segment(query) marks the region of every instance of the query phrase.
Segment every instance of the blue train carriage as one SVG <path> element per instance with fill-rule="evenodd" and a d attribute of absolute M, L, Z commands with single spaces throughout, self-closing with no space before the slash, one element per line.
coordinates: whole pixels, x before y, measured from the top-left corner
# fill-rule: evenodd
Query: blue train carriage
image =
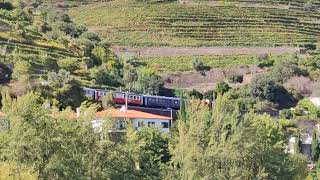
<path fill-rule="evenodd" d="M 171 97 L 157 96 L 147 95 L 143 95 L 144 106 L 149 107 L 166 108 L 170 108 L 178 110 L 180 107 L 180 98 Z"/>
<path fill-rule="evenodd" d="M 96 89 L 89 88 L 85 87 L 81 88 L 83 89 L 85 96 L 91 99 L 94 99 Z"/>

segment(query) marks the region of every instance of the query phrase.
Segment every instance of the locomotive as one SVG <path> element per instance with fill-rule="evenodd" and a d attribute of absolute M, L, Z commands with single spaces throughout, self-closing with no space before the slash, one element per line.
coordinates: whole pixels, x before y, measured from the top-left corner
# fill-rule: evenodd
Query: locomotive
<path fill-rule="evenodd" d="M 145 95 L 138 94 L 132 93 L 117 92 L 113 92 L 112 97 L 114 103 L 119 104 L 125 104 L 126 102 L 126 95 L 127 97 L 127 101 L 128 105 L 136 106 L 140 106 L 154 108 L 169 108 L 177 110 L 180 108 L 180 98 L 170 97 L 161 96 Z M 101 101 L 103 97 L 110 93 L 109 91 L 103 90 L 101 89 L 83 88 L 84 92 L 86 96 L 93 99 L 97 101 Z"/>

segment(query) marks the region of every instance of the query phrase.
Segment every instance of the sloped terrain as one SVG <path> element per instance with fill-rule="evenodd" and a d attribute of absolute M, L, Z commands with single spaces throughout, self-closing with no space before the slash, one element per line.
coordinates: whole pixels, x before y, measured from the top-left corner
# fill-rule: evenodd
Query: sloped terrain
<path fill-rule="evenodd" d="M 314 43 L 319 39 L 320 33 L 319 23 L 320 14 L 318 10 L 319 3 L 312 4 L 312 9 L 309 10 L 305 8 L 306 1 L 270 1 L 271 3 L 263 3 L 263 1 L 240 1 L 242 6 L 238 6 L 239 2 L 231 1 L 225 5 L 219 1 L 209 1 L 211 4 L 215 2 L 215 6 L 209 6 L 205 3 L 194 4 L 164 3 L 160 4 L 144 3 L 138 3 L 135 1 L 131 1 L 118 0 L 105 3 L 85 5 L 71 10 L 71 15 L 79 22 L 88 26 L 90 30 L 98 32 L 105 36 L 108 40 L 114 44 L 124 46 L 176 46 L 180 47 L 189 46 L 193 47 L 200 46 L 237 46 L 241 47 L 248 46 L 303 46 Z M 281 9 L 273 7 L 278 4 L 287 5 L 289 9 Z M 246 4 L 260 4 L 265 5 L 262 7 L 243 6 Z"/>

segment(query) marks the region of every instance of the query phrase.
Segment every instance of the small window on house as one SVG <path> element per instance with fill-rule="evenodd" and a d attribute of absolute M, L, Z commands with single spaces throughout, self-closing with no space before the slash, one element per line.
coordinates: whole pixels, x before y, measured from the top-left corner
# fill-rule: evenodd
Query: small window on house
<path fill-rule="evenodd" d="M 144 127 L 144 122 L 142 121 L 138 121 L 138 127 Z"/>
<path fill-rule="evenodd" d="M 148 122 L 148 126 L 151 127 L 151 126 L 155 126 L 155 122 Z"/>
<path fill-rule="evenodd" d="M 161 123 L 162 127 L 163 128 L 169 128 L 169 123 L 167 122 L 163 122 Z"/>

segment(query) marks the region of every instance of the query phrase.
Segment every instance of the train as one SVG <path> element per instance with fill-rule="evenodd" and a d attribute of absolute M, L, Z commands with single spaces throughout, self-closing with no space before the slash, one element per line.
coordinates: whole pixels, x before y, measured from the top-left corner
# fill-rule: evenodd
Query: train
<path fill-rule="evenodd" d="M 145 107 L 154 108 L 162 108 L 178 110 L 180 109 L 180 98 L 172 97 L 159 96 L 149 95 L 145 95 L 132 93 L 116 92 L 112 92 L 112 98 L 114 103 L 119 104 L 125 104 L 126 102 L 126 95 L 127 97 L 127 101 L 128 105 Z M 97 101 L 101 101 L 104 96 L 108 95 L 109 91 L 106 90 L 89 88 L 85 87 L 83 89 L 86 96 Z"/>

